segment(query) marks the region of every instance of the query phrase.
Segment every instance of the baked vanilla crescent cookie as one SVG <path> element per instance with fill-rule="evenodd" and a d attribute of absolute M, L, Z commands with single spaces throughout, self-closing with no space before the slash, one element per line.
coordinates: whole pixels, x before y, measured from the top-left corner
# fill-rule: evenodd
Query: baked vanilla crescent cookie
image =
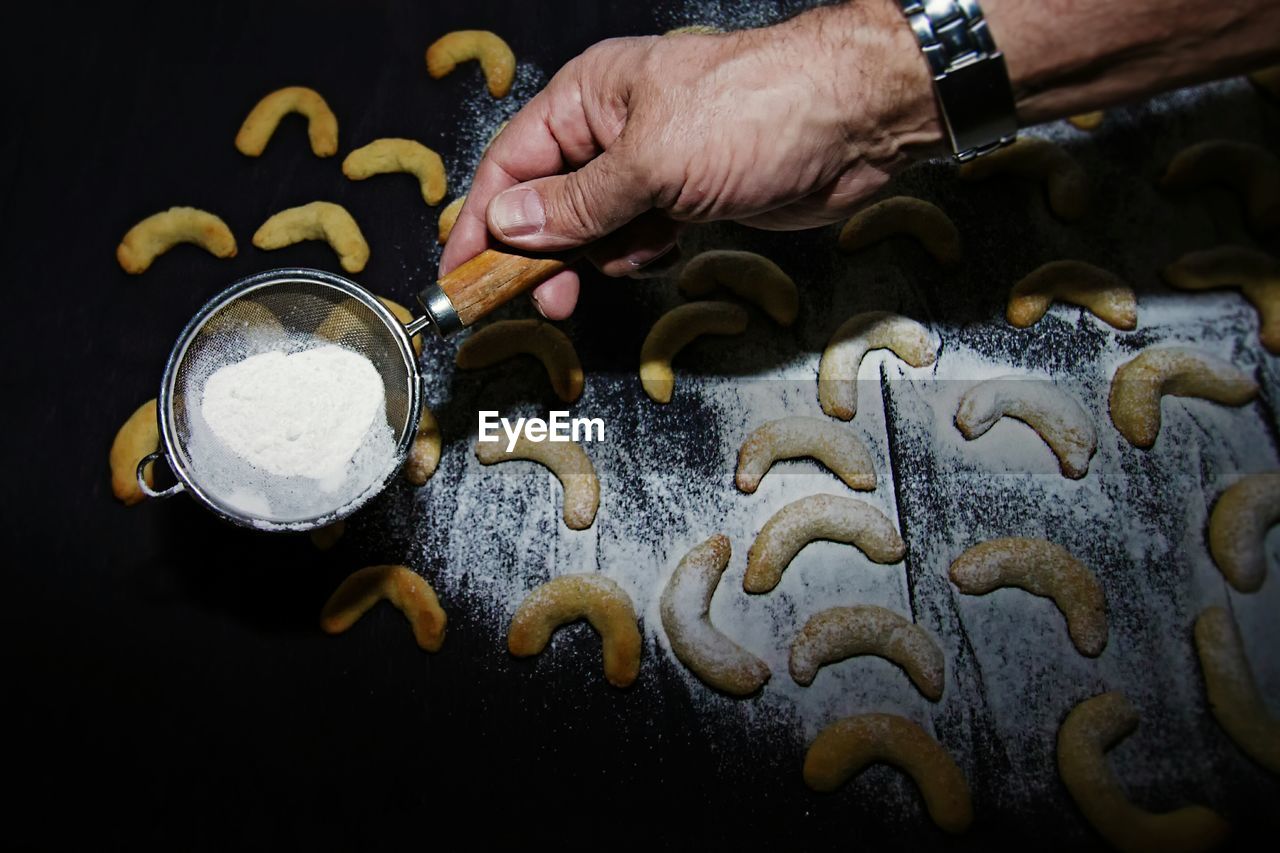
<path fill-rule="evenodd" d="M 1002 418 L 1007 417 L 1021 421 L 1031 427 L 1048 445 L 1058 459 L 1061 473 L 1068 478 L 1079 479 L 1087 474 L 1090 461 L 1096 449 L 1096 434 L 1092 421 L 1078 402 L 1050 381 L 1018 376 L 1004 376 L 981 382 L 966 391 L 961 399 L 955 418 L 955 424 L 968 441 L 983 435 Z"/>
<path fill-rule="evenodd" d="M 452 72 L 460 63 L 475 59 L 480 63 L 490 94 L 497 99 L 509 94 L 514 81 L 516 62 L 514 54 L 505 41 L 492 32 L 477 30 L 463 30 L 448 33 L 431 44 L 426 52 L 425 58 L 429 74 L 432 78 L 439 79 Z"/>
<path fill-rule="evenodd" d="M 879 510 L 862 500 L 822 494 L 799 499 L 783 507 L 766 522 L 750 548 L 743 590 L 752 593 L 765 593 L 776 587 L 788 565 L 803 548 L 813 541 L 825 540 L 854 545 L 875 563 L 890 564 L 898 562 L 906 555 L 906 546 L 892 522 Z"/>
<path fill-rule="evenodd" d="M 769 667 L 716 628 L 710 621 L 709 611 L 712 598 L 731 555 L 730 541 L 718 533 L 694 548 L 681 559 L 663 591 L 660 601 L 661 621 L 673 651 L 677 658 L 705 683 L 732 696 L 747 696 L 759 690 L 770 677 Z"/>
<path fill-rule="evenodd" d="M 1138 356 L 1118 368 L 1113 378 L 1109 398 L 1111 418 L 1118 431 L 1134 446 L 1145 449 L 1153 446 L 1161 428 L 1161 400 L 1163 396 L 1196 397 L 1231 406 L 1242 406 L 1257 397 L 1258 385 L 1252 379 L 1230 363 L 1209 354 L 1182 347 L 1153 347 L 1142 351 Z"/>
<path fill-rule="evenodd" d="M 1205 681 L 1209 709 L 1223 729 L 1244 752 L 1272 773 L 1280 773 L 1280 722 L 1269 711 L 1256 686 L 1236 624 L 1232 618 L 1223 608 L 1215 606 L 1205 609 L 1196 620 L 1194 631 L 1195 644 Z"/>
<path fill-rule="evenodd" d="M 1108 634 L 1105 595 L 1094 573 L 1062 547 L 1042 539 L 1010 537 L 990 540 L 971 547 L 953 561 L 949 571 L 951 581 L 966 595 L 984 595 L 998 588 L 1012 586 L 1052 600 L 1066 620 L 1069 636 L 1079 652 L 1090 657 L 1097 657 L 1106 646 Z"/>
<path fill-rule="evenodd" d="M 414 140 L 399 138 L 381 138 L 373 141 L 347 155 L 342 165 L 343 174 L 353 180 L 362 180 L 378 174 L 405 173 L 414 175 L 419 181 L 422 195 L 428 205 L 438 204 L 447 192 L 447 181 L 443 161 L 437 153 Z"/>
<path fill-rule="evenodd" d="M 1267 574 L 1265 543 L 1267 531 L 1280 520 L 1280 472 L 1267 472 L 1246 476 L 1224 491 L 1213 507 L 1208 528 L 1210 551 L 1215 562 L 1229 583 L 1240 592 L 1255 592 L 1262 586 Z"/>
<path fill-rule="evenodd" d="M 278 249 L 306 240 L 325 240 L 338 255 L 343 269 L 350 273 L 362 272 L 371 252 L 356 222 L 342 206 L 331 202 L 315 201 L 308 204 L 280 211 L 266 220 L 253 237 L 253 245 L 264 250 Z"/>
<path fill-rule="evenodd" d="M 327 551 L 336 546 L 345 533 L 346 520 L 340 520 L 331 524 L 310 531 L 309 538 L 315 548 L 320 551 Z"/>
<path fill-rule="evenodd" d="M 1260 322 L 1259 337 L 1265 348 L 1273 354 L 1280 354 L 1280 260 L 1260 251 L 1238 246 L 1221 246 L 1216 248 L 1188 253 L 1163 269 L 1163 277 L 1173 287 L 1184 290 L 1197 291 L 1221 288 L 1239 288 L 1244 296 L 1258 311 Z"/>
<path fill-rule="evenodd" d="M 818 393 L 823 412 L 846 421 L 852 419 L 856 413 L 858 400 L 858 374 L 863 359 L 868 351 L 887 348 L 912 367 L 923 367 L 934 363 L 938 351 L 927 329 L 915 320 L 885 311 L 869 311 L 852 316 L 839 327 L 829 341 L 819 363 Z"/>
<path fill-rule="evenodd" d="M 508 634 L 508 650 L 518 658 L 541 654 L 555 630 L 562 625 L 585 618 L 602 638 L 605 678 L 616 687 L 628 687 L 638 675 L 642 644 L 634 608 L 629 597 L 613 580 L 595 573 L 561 575 L 531 591 L 520 604 L 511 622 Z"/>
<path fill-rule="evenodd" d="M 1163 813 L 1154 813 L 1141 808 L 1130 801 L 1108 765 L 1105 752 L 1136 729 L 1139 717 L 1122 693 L 1110 692 L 1087 699 L 1072 709 L 1060 727 L 1057 740 L 1057 761 L 1062 782 L 1086 819 L 1112 846 L 1123 853 L 1142 851 L 1203 851 L 1213 849 L 1226 838 L 1230 826 L 1213 811 L 1202 806 L 1189 806 Z"/>
<path fill-rule="evenodd" d="M 584 386 L 583 371 L 573 343 L 565 333 L 550 323 L 534 319 L 520 320 L 504 320 L 493 322 L 474 331 L 458 348 L 455 359 L 456 366 L 465 370 L 485 368 L 523 354 L 531 355 L 539 359 L 546 369 L 556 394 L 563 402 L 572 403 L 580 397 Z"/>
<path fill-rule="evenodd" d="M 841 719 L 823 729 L 811 744 L 805 756 L 803 776 L 808 787 L 821 792 L 832 792 L 873 763 L 885 763 L 898 767 L 910 776 L 922 794 L 928 813 L 936 825 L 949 833 L 961 833 L 969 827 L 973 816 L 969 788 L 961 770 L 942 746 L 915 723 L 897 715 L 872 713 Z"/>
<path fill-rule="evenodd" d="M 1088 210 L 1090 195 L 1088 176 L 1076 160 L 1062 147 L 1047 140 L 1023 135 L 1013 144 L 963 164 L 958 173 L 963 180 L 977 181 L 1004 174 L 1039 180 L 1045 184 L 1050 209 L 1060 219 L 1070 222 L 1082 218 Z"/>
<path fill-rule="evenodd" d="M 442 209 L 438 217 L 437 236 L 438 243 L 442 245 L 446 244 L 462 207 L 467 199 L 465 194 L 450 202 Z"/>
<path fill-rule="evenodd" d="M 509 452 L 504 438 L 492 441 L 476 441 L 475 452 L 478 460 L 485 465 L 516 460 L 534 461 L 545 466 L 553 472 L 562 485 L 564 494 L 563 518 L 569 528 L 575 530 L 587 529 L 594 522 L 599 503 L 600 487 L 593 465 L 580 444 L 572 441 L 531 441 L 522 433 Z"/>
<path fill-rule="evenodd" d="M 427 581 L 407 567 L 400 565 L 380 565 L 367 567 L 352 574 L 335 590 L 322 609 L 321 626 L 326 633 L 338 634 L 346 631 L 380 600 L 387 599 L 409 619 L 417 644 L 426 651 L 438 651 L 443 642 L 447 619 L 434 591 Z"/>
<path fill-rule="evenodd" d="M 323 98 L 314 89 L 298 86 L 291 86 L 274 91 L 261 99 L 246 117 L 235 139 L 236 148 L 244 155 L 256 157 L 261 155 L 283 117 L 290 113 L 297 113 L 306 117 L 311 148 L 316 157 L 328 157 L 336 154 L 338 147 L 338 126 L 336 117 Z"/>
<path fill-rule="evenodd" d="M 720 285 L 738 296 L 759 306 L 780 326 L 790 326 L 795 320 L 798 312 L 799 298 L 795 283 L 776 263 L 761 255 L 744 251 L 715 250 L 703 252 L 691 259 L 681 270 L 677 286 L 687 296 L 699 298 L 709 295 Z"/>
<path fill-rule="evenodd" d="M 1053 301 L 1062 301 L 1083 307 L 1114 328 L 1127 331 L 1137 327 L 1137 300 L 1131 287 L 1116 275 L 1091 264 L 1074 260 L 1059 260 L 1044 264 L 1016 283 L 1011 292 L 1006 314 L 1008 321 L 1018 328 L 1030 327 L 1044 317 Z"/>
<path fill-rule="evenodd" d="M 798 458 L 812 458 L 827 467 L 852 489 L 870 491 L 876 488 L 876 475 L 872 458 L 861 439 L 852 429 L 821 418 L 793 416 L 769 422 L 754 430 L 740 448 L 735 483 L 743 493 L 753 494 L 775 461 Z"/>
<path fill-rule="evenodd" d="M 419 486 L 424 485 L 435 472 L 438 466 L 442 450 L 442 441 L 438 423 L 430 409 L 423 405 L 419 426 L 406 460 L 404 472 L 407 480 L 414 485 Z"/>
<path fill-rule="evenodd" d="M 1248 143 L 1225 140 L 1210 140 L 1192 145 L 1178 153 L 1171 162 L 1160 182 L 1162 188 L 1178 191 L 1196 190 L 1215 184 L 1227 186 L 1244 199 L 1250 224 L 1255 231 L 1266 233 L 1280 228 L 1280 159 L 1262 147 Z"/>
<path fill-rule="evenodd" d="M 936 702 L 941 698 L 944 686 L 945 659 L 942 650 L 925 631 L 904 617 L 885 608 L 869 605 L 830 608 L 812 616 L 792 641 L 790 653 L 789 670 L 796 683 L 806 686 L 812 684 L 820 668 L 854 656 L 871 655 L 886 659 L 901 668 L 925 697 Z"/>
<path fill-rule="evenodd" d="M 326 317 L 313 331 L 314 336 L 332 341 L 356 347 L 360 346 L 358 339 L 369 333 L 370 323 L 375 322 L 364 304 L 352 298 L 346 298 L 333 305 Z M 376 296 L 377 300 L 402 324 L 406 326 L 414 320 L 412 313 L 402 305 L 386 297 Z M 258 326 L 272 322 L 279 329 L 279 320 L 263 306 L 255 305 L 256 311 L 252 323 Z M 410 343 L 416 355 L 421 355 L 423 347 L 422 336 L 420 332 L 412 338 Z M 242 299 L 241 303 L 248 302 Z"/>
<path fill-rule="evenodd" d="M 710 334 L 719 335 L 737 335 L 745 332 L 748 321 L 747 314 L 741 306 L 722 301 L 703 301 L 684 304 L 672 309 L 658 319 L 644 340 L 641 351 L 640 378 L 646 394 L 654 401 L 663 404 L 669 403 L 673 394 L 675 380 L 671 362 L 682 349 L 699 336 Z"/>
<path fill-rule="evenodd" d="M 1095 130 L 1100 127 L 1104 120 L 1106 115 L 1105 111 L 1095 111 L 1069 117 L 1068 122 L 1077 129 L 1085 131 L 1090 131 Z"/>
<path fill-rule="evenodd" d="M 219 258 L 234 257 L 237 253 L 237 246 L 233 235 L 223 220 L 211 213 L 191 207 L 175 207 L 147 217 L 130 228 L 116 249 L 117 262 L 129 274 L 140 274 L 148 269 L 157 257 L 180 243 L 193 243 Z"/>
<path fill-rule="evenodd" d="M 157 409 L 157 401 L 153 399 L 141 405 L 125 422 L 119 429 L 109 451 L 113 495 L 128 507 L 140 502 L 146 498 L 137 481 L 137 467 L 143 458 L 159 448 L 159 435 Z M 154 487 L 153 465 L 149 464 L 143 473 L 148 486 Z"/>
<path fill-rule="evenodd" d="M 920 199 L 904 196 L 895 196 L 873 204 L 858 212 L 845 223 L 838 238 L 839 249 L 847 253 L 853 253 L 895 236 L 913 236 L 942 267 L 956 267 L 963 257 L 959 233 L 950 218 L 936 205 Z"/>

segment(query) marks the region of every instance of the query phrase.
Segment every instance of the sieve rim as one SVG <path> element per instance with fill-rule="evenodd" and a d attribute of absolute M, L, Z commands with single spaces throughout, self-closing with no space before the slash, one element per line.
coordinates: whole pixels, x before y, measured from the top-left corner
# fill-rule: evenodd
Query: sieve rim
<path fill-rule="evenodd" d="M 204 507 L 231 524 L 256 530 L 304 532 L 317 529 L 348 517 L 384 491 L 400 472 L 416 437 L 422 404 L 422 383 L 421 372 L 408 329 L 371 291 L 345 277 L 325 271 L 302 266 L 264 271 L 241 278 L 207 300 L 183 328 L 166 361 L 157 402 L 158 425 L 166 464 L 183 487 Z M 188 467 L 183 454 L 177 452 L 176 420 L 172 408 L 178 368 L 191 345 L 210 318 L 230 303 L 253 291 L 276 285 L 292 283 L 328 286 L 357 300 L 377 316 L 394 337 L 408 373 L 408 425 L 397 441 L 394 461 L 384 476 L 355 498 L 334 511 L 313 518 L 294 521 L 278 521 L 228 510 L 203 488 Z"/>

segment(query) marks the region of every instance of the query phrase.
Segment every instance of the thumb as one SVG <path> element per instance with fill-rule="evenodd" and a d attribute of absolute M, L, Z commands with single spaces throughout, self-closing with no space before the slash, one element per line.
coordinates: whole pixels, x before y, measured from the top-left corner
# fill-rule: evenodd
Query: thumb
<path fill-rule="evenodd" d="M 616 148 L 606 151 L 576 171 L 566 174 L 536 179 L 510 188 L 496 195 L 487 206 L 487 219 L 490 230 L 500 240 L 518 248 L 535 251 L 554 251 L 577 247 L 596 240 L 616 230 L 652 207 L 653 195 L 641 170 L 631 168 L 625 155 Z"/>

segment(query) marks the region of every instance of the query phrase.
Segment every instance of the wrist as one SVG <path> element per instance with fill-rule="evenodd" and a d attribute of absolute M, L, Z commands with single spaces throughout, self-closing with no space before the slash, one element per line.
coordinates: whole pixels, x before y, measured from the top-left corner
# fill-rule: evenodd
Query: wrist
<path fill-rule="evenodd" d="M 824 41 L 823 52 L 834 69 L 834 97 L 845 106 L 844 134 L 853 156 L 889 166 L 917 157 L 934 155 L 944 152 L 945 133 L 928 67 L 908 23 L 895 0 L 856 0 L 814 12 L 827 18 L 815 21 L 820 39 Z"/>

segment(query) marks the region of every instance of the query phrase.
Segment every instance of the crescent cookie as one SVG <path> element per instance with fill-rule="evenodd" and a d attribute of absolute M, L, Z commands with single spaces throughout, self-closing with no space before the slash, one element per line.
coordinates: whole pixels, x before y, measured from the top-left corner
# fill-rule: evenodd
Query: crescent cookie
<path fill-rule="evenodd" d="M 1087 699 L 1072 709 L 1060 727 L 1057 739 L 1057 759 L 1061 780 L 1088 822 L 1114 847 L 1123 853 L 1142 851 L 1200 851 L 1212 849 L 1226 838 L 1230 826 L 1213 811 L 1201 806 L 1190 806 L 1159 814 L 1147 811 L 1130 802 L 1106 761 L 1105 752 L 1135 730 L 1139 717 L 1122 693 L 1110 692 Z"/>
<path fill-rule="evenodd" d="M 330 524 L 310 531 L 309 537 L 316 550 L 325 551 L 332 549 L 341 539 L 345 532 L 345 520 L 340 520 Z"/>
<path fill-rule="evenodd" d="M 446 245 L 454 225 L 467 196 L 464 194 L 450 202 L 442 209 L 438 217 L 437 240 L 440 245 Z"/>
<path fill-rule="evenodd" d="M 1089 206 L 1090 192 L 1088 177 L 1084 170 L 1064 148 L 1050 141 L 1025 135 L 1011 145 L 965 163 L 960 167 L 959 176 L 965 180 L 976 181 L 1003 174 L 1040 180 L 1045 183 L 1050 208 L 1057 217 L 1068 222 L 1078 220 L 1084 216 Z"/>
<path fill-rule="evenodd" d="M 1046 314 L 1052 302 L 1056 300 L 1080 306 L 1115 328 L 1124 331 L 1134 330 L 1137 322 L 1137 300 L 1131 287 L 1116 275 L 1091 264 L 1074 260 L 1059 260 L 1044 264 L 1015 284 L 1011 292 L 1006 314 L 1008 321 L 1016 327 L 1025 328 L 1034 325 Z"/>
<path fill-rule="evenodd" d="M 1178 191 L 1193 190 L 1216 184 L 1226 185 L 1245 200 L 1251 227 L 1257 231 L 1268 232 L 1280 228 L 1280 159 L 1262 147 L 1247 143 L 1224 140 L 1209 140 L 1188 147 L 1175 156 L 1161 180 L 1162 188 Z"/>
<path fill-rule="evenodd" d="M 1215 606 L 1205 609 L 1196 620 L 1194 631 L 1195 645 L 1205 680 L 1209 708 L 1220 725 L 1240 749 L 1272 773 L 1280 773 L 1280 723 L 1269 712 L 1256 686 L 1236 624 L 1224 609 Z"/>
<path fill-rule="evenodd" d="M 1253 72 L 1248 75 L 1251 82 L 1274 98 L 1280 98 L 1280 66 L 1273 66 Z"/>
<path fill-rule="evenodd" d="M 1280 354 L 1280 260 L 1260 251 L 1237 246 L 1221 246 L 1216 248 L 1188 253 L 1163 270 L 1163 277 L 1173 287 L 1184 290 L 1193 291 L 1230 287 L 1237 287 L 1258 312 L 1260 320 L 1260 341 L 1271 354 Z"/>
<path fill-rule="evenodd" d="M 405 478 L 412 484 L 418 486 L 424 485 L 436 471 L 440 460 L 442 449 L 442 441 L 438 423 L 430 409 L 423 405 L 419 426 L 406 460 L 405 469 Z"/>
<path fill-rule="evenodd" d="M 785 506 L 767 521 L 750 548 L 743 587 L 748 593 L 765 593 L 775 588 L 787 567 L 799 551 L 813 541 L 826 540 L 854 545 L 875 562 L 885 564 L 897 563 L 906 555 L 906 546 L 892 522 L 880 511 L 866 502 L 857 499 L 821 494 L 800 499 Z"/>
<path fill-rule="evenodd" d="M 475 452 L 477 458 L 484 466 L 514 460 L 534 461 L 550 469 L 561 483 L 564 491 L 563 519 L 569 528 L 575 530 L 587 529 L 594 522 L 599 503 L 600 489 L 598 479 L 590 459 L 578 443 L 571 441 L 531 441 L 522 433 L 509 452 L 502 440 L 477 441 Z"/>
<path fill-rule="evenodd" d="M 1262 586 L 1267 574 L 1265 543 L 1266 532 L 1280 520 L 1280 472 L 1269 472 L 1246 476 L 1227 489 L 1216 502 L 1211 513 L 1208 528 L 1210 551 L 1215 562 L 1229 583 L 1240 592 L 1255 592 Z"/>
<path fill-rule="evenodd" d="M 146 496 L 138 484 L 137 467 L 143 458 L 159 448 L 159 432 L 156 400 L 152 399 L 141 405 L 122 425 L 117 432 L 110 449 L 109 456 L 113 495 L 128 507 L 144 500 Z M 149 487 L 154 487 L 153 464 L 149 464 L 143 474 Z"/>
<path fill-rule="evenodd" d="M 955 418 L 955 424 L 968 441 L 983 435 L 1002 418 L 1009 417 L 1026 423 L 1043 439 L 1058 459 L 1061 473 L 1068 478 L 1079 479 L 1087 474 L 1090 461 L 1096 450 L 1096 432 L 1089 416 L 1078 402 L 1051 382 L 1018 376 L 1004 376 L 980 382 L 965 392 L 960 401 Z"/>
<path fill-rule="evenodd" d="M 352 298 L 346 298 L 334 304 L 325 318 L 312 332 L 313 336 L 340 343 L 346 338 L 355 337 L 348 343 L 359 349 L 359 338 L 369 333 L 370 325 L 381 322 L 371 316 L 366 305 Z M 402 305 L 386 297 L 376 296 L 377 300 L 402 324 L 406 326 L 414 320 L 412 313 Z M 254 322 L 258 325 L 273 321 L 278 328 L 279 320 L 264 307 L 255 305 L 260 311 Z M 411 345 L 416 355 L 421 355 L 424 346 L 420 332 L 411 339 Z"/>
<path fill-rule="evenodd" d="M 1101 586 L 1093 572 L 1062 547 L 1042 539 L 1010 537 L 990 540 L 971 547 L 953 561 L 949 571 L 950 579 L 963 594 L 984 595 L 998 588 L 1012 586 L 1052 600 L 1064 617 L 1072 642 L 1082 655 L 1097 657 L 1106 646 L 1108 634 L 1105 597 Z"/>
<path fill-rule="evenodd" d="M 254 157 L 260 156 L 274 133 L 281 119 L 288 113 L 299 113 L 307 119 L 309 140 L 313 153 L 318 157 L 328 157 L 336 154 L 338 147 L 338 126 L 336 117 L 323 98 L 314 89 L 298 86 L 291 86 L 274 91 L 261 99 L 246 117 L 235 139 L 235 146 L 244 155 Z"/>
<path fill-rule="evenodd" d="M 681 559 L 661 595 L 660 611 L 663 627 L 676 657 L 707 685 L 733 696 L 746 696 L 756 692 L 769 680 L 771 674 L 768 666 L 716 628 L 710 621 L 709 610 L 712 598 L 731 555 L 730 541 L 718 533 L 694 548 Z"/>
<path fill-rule="evenodd" d="M 350 273 L 358 273 L 364 269 L 370 254 L 369 247 L 354 219 L 342 206 L 331 202 L 315 201 L 308 204 L 283 210 L 273 215 L 258 229 L 253 238 L 253 245 L 264 250 L 278 249 L 306 240 L 325 240 L 338 255 L 343 269 Z"/>
<path fill-rule="evenodd" d="M 778 324 L 785 327 L 794 323 L 798 312 L 799 298 L 795 282 L 776 263 L 761 255 L 747 251 L 715 250 L 701 253 L 690 260 L 681 270 L 677 286 L 686 296 L 698 298 L 708 295 L 718 286 L 724 287 L 736 295 L 759 306 Z"/>
<path fill-rule="evenodd" d="M 418 178 L 423 197 L 428 205 L 438 204 L 447 192 L 447 182 L 444 163 L 438 154 L 415 140 L 399 138 L 381 138 L 373 141 L 347 155 L 342 165 L 343 174 L 351 180 L 363 180 L 374 175 L 392 173 L 408 173 Z"/>
<path fill-rule="evenodd" d="M 520 604 L 511 622 L 508 634 L 509 652 L 520 658 L 542 653 L 555 629 L 567 623 L 585 618 L 602 637 L 605 678 L 616 687 L 628 687 L 638 675 L 642 644 L 635 612 L 630 598 L 613 580 L 595 573 L 561 575 L 531 591 Z"/>
<path fill-rule="evenodd" d="M 750 434 L 739 451 L 735 481 L 738 488 L 746 494 L 755 493 L 762 479 L 774 463 L 780 459 L 811 458 L 823 464 L 851 488 L 870 492 L 876 488 L 876 475 L 873 460 L 864 443 L 852 429 L 821 418 L 793 416 L 769 422 L 759 427 Z"/>
<path fill-rule="evenodd" d="M 728 302 L 703 301 L 684 304 L 672 309 L 658 319 L 644 340 L 641 352 L 640 379 L 646 394 L 654 401 L 663 404 L 670 403 L 674 388 L 674 374 L 671 363 L 677 353 L 700 335 L 736 335 L 745 332 L 748 320 L 745 310 L 740 306 Z"/>
<path fill-rule="evenodd" d="M 489 93 L 497 99 L 509 94 L 513 84 L 516 65 L 514 53 L 504 40 L 492 32 L 479 30 L 464 30 L 451 32 L 439 38 L 428 47 L 425 58 L 429 74 L 434 79 L 442 78 L 453 71 L 459 63 L 471 60 L 478 60 L 486 80 Z"/>
<path fill-rule="evenodd" d="M 1209 354 L 1182 347 L 1153 347 L 1142 351 L 1136 358 L 1118 367 L 1112 382 L 1109 398 L 1111 418 L 1118 431 L 1134 446 L 1146 449 L 1154 445 L 1161 427 L 1161 398 L 1166 395 L 1201 398 L 1227 405 L 1240 406 L 1252 401 L 1258 393 L 1258 386 L 1251 378 L 1229 363 Z"/>
<path fill-rule="evenodd" d="M 951 219 L 936 205 L 920 199 L 904 196 L 895 196 L 871 205 L 858 212 L 845 223 L 838 238 L 838 245 L 842 252 L 853 253 L 897 235 L 914 237 L 934 258 L 943 267 L 958 267 L 962 257 L 960 235 Z"/>
<path fill-rule="evenodd" d="M 117 247 L 116 258 L 123 270 L 131 274 L 140 274 L 148 269 L 155 259 L 179 243 L 193 243 L 219 258 L 234 257 L 238 252 L 233 234 L 223 220 L 211 213 L 191 207 L 173 207 L 165 211 L 151 215 L 131 227 Z"/>
<path fill-rule="evenodd" d="M 852 419 L 857 411 L 857 377 L 864 356 L 870 350 L 887 348 L 912 367 L 926 367 L 936 361 L 937 349 L 926 327 L 914 320 L 887 311 L 871 311 L 854 315 L 844 322 L 831 337 L 820 361 L 818 383 L 818 393 L 823 412 L 846 421 Z"/>
<path fill-rule="evenodd" d="M 347 577 L 326 602 L 321 613 L 321 627 L 326 633 L 337 634 L 345 632 L 379 601 L 386 599 L 404 614 L 411 624 L 417 644 L 426 651 L 438 651 L 443 642 L 447 619 L 434 591 L 425 579 L 403 565 L 378 565 L 364 568 Z"/>
<path fill-rule="evenodd" d="M 1069 117 L 1068 122 L 1077 129 L 1085 131 L 1089 131 L 1096 130 L 1105 121 L 1106 111 L 1094 111 Z"/>
<path fill-rule="evenodd" d="M 915 723 L 897 715 L 872 713 L 844 718 L 824 728 L 809 747 L 804 760 L 803 778 L 809 787 L 820 792 L 832 792 L 873 763 L 887 763 L 898 767 L 910 776 L 922 794 L 928 812 L 934 823 L 947 832 L 958 833 L 965 831 L 972 822 L 972 808 L 969 788 L 961 770 L 942 746 Z"/>
<path fill-rule="evenodd" d="M 566 403 L 572 403 L 581 396 L 584 385 L 584 375 L 578 356 L 572 342 L 564 332 L 548 322 L 534 319 L 495 321 L 475 331 L 458 347 L 455 360 L 457 368 L 468 370 L 485 368 L 522 354 L 532 355 L 540 360 L 545 367 L 557 396 Z"/>
<path fill-rule="evenodd" d="M 789 664 L 790 673 L 797 684 L 809 686 L 822 666 L 860 655 L 873 655 L 886 659 L 901 668 L 925 697 L 936 702 L 941 698 L 944 685 L 945 660 L 941 648 L 923 629 L 893 611 L 872 604 L 830 608 L 812 616 L 792 641 Z"/>

